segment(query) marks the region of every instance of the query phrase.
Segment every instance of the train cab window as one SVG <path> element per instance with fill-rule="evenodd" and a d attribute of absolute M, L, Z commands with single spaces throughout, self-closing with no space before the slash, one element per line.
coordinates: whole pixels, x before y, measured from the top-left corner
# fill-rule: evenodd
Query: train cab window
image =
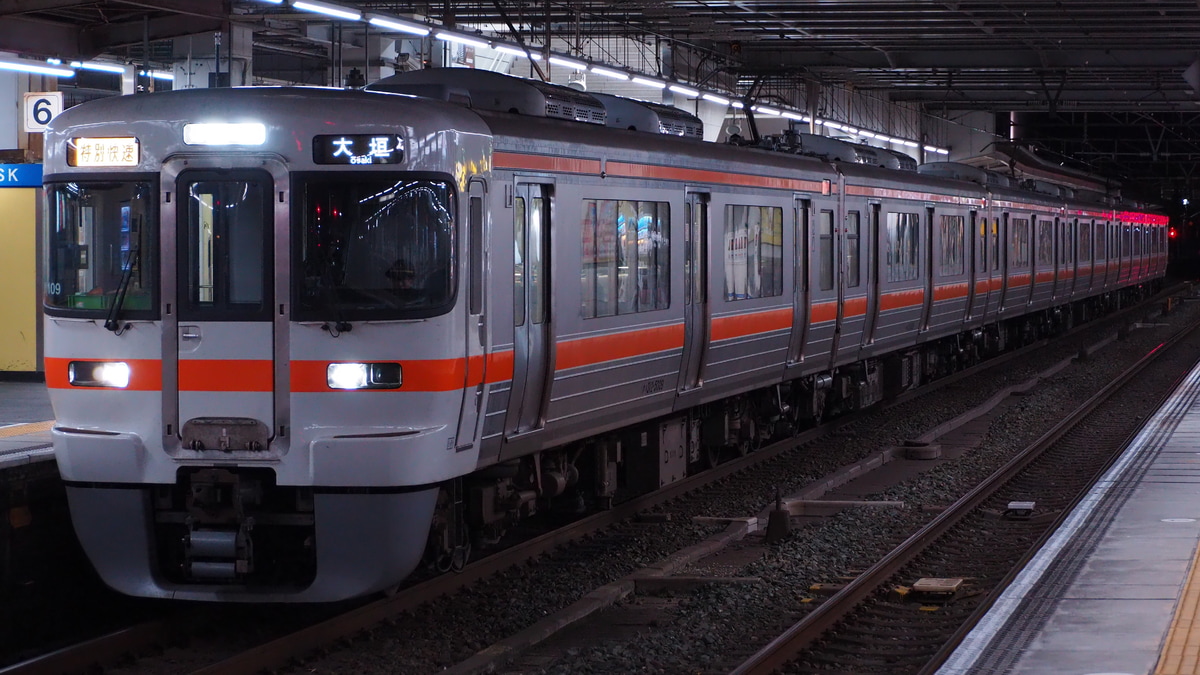
<path fill-rule="evenodd" d="M 1012 218 L 1010 224 L 1010 235 L 1009 262 L 1010 268 L 1024 268 L 1030 266 L 1030 220 L 1023 218 Z"/>
<path fill-rule="evenodd" d="M 455 195 L 451 183 L 435 180 L 345 174 L 334 177 L 300 177 L 296 191 L 299 203 L 293 210 L 297 315 L 300 320 L 377 320 L 423 318 L 447 312 L 453 304 L 456 292 L 456 268 Z"/>
<path fill-rule="evenodd" d="M 270 313 L 270 289 L 274 280 L 271 245 L 273 230 L 268 196 L 271 192 L 267 177 L 225 177 L 207 173 L 186 175 L 181 181 L 179 211 L 183 222 L 179 237 L 179 271 L 181 318 L 219 318 L 239 320 L 264 317 Z"/>
<path fill-rule="evenodd" d="M 778 296 L 782 295 L 783 255 L 782 235 L 783 209 L 779 207 L 740 205 L 727 205 L 725 209 L 724 246 L 725 296 L 728 301 Z"/>
<path fill-rule="evenodd" d="M 668 202 L 584 199 L 582 205 L 581 315 L 586 319 L 669 308 L 670 302 L 670 206 Z"/>
<path fill-rule="evenodd" d="M 942 215 L 940 223 L 940 233 L 941 246 L 939 264 L 939 276 L 953 276 L 962 274 L 965 270 L 965 243 L 964 239 L 965 231 L 965 221 L 964 216 Z"/>
<path fill-rule="evenodd" d="M 125 286 L 125 296 L 121 306 L 121 317 L 151 319 L 157 317 L 158 221 L 157 182 L 149 180 L 52 183 L 46 185 L 46 238 L 43 259 L 43 302 L 49 312 L 106 317 L 121 287 Z"/>
<path fill-rule="evenodd" d="M 861 284 L 860 265 L 860 212 L 851 210 L 847 215 L 846 248 L 846 287 L 851 288 L 857 287 Z"/>
<path fill-rule="evenodd" d="M 887 281 L 891 282 L 913 280 L 920 277 L 920 218 L 918 213 L 887 213 L 887 238 L 886 247 Z"/>

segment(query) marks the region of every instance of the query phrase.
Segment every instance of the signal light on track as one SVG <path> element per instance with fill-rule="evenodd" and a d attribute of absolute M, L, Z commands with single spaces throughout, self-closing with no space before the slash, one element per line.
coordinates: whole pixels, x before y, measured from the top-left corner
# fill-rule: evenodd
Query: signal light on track
<path fill-rule="evenodd" d="M 1177 232 L 1176 228 L 1172 226 L 1173 227 L 1170 227 L 1168 231 L 1168 235 L 1169 239 L 1174 239 L 1176 238 L 1178 233 Z"/>

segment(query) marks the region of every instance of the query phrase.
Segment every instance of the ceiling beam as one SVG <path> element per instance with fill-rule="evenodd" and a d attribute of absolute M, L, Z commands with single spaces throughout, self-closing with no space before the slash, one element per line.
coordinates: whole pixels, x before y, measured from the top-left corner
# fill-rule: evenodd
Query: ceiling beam
<path fill-rule="evenodd" d="M 174 15 L 142 21 L 132 21 L 100 25 L 83 30 L 84 42 L 92 46 L 96 53 L 120 47 L 141 43 L 148 38 L 150 42 L 221 30 L 225 23 L 221 18 Z"/>
<path fill-rule="evenodd" d="M 0 6 L 0 16 L 12 15 L 73 7 L 82 4 L 79 0 L 6 0 Z"/>
<path fill-rule="evenodd" d="M 1120 48 L 1059 51 L 1049 53 L 997 48 L 993 46 L 974 50 L 896 50 L 885 52 L 877 50 L 842 50 L 826 51 L 802 48 L 799 44 L 791 46 L 782 43 L 770 45 L 765 49 L 743 47 L 741 61 L 748 69 L 835 67 L 866 69 L 929 68 L 956 69 L 995 69 L 1028 68 L 1032 69 L 1085 68 L 1089 69 L 1114 68 L 1126 69 L 1176 67 L 1183 69 L 1197 59 L 1195 50 L 1173 50 Z"/>
<path fill-rule="evenodd" d="M 96 52 L 83 42 L 81 32 L 77 27 L 14 16 L 0 21 L 0 51 L 10 51 L 25 55 L 43 57 L 58 57 L 66 59 L 91 58 Z"/>

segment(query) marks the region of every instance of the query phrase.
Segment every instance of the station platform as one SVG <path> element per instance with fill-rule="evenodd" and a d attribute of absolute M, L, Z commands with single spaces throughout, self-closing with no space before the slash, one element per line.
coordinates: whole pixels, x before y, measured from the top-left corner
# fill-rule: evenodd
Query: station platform
<path fill-rule="evenodd" d="M 0 471 L 20 465 L 52 459 L 52 446 L 50 430 L 53 425 L 53 414 L 45 384 L 38 382 L 0 382 Z"/>
<path fill-rule="evenodd" d="M 1193 369 L 1096 485 L 938 671 L 937 675 L 1167 675 L 1200 674 L 1200 371 L 1200 366 Z"/>

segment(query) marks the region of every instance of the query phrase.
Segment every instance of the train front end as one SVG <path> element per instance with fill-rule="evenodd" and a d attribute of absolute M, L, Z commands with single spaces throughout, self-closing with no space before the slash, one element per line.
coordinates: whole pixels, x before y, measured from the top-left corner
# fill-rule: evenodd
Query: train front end
<path fill-rule="evenodd" d="M 475 116 L 439 103 L 391 95 L 326 89 L 247 89 L 172 92 L 105 99 L 72 108 L 54 120 L 46 135 L 44 242 L 45 370 L 55 414 L 54 445 L 79 540 L 105 582 L 123 594 L 196 600 L 321 602 L 362 595 L 397 584 L 419 564 L 442 481 L 470 472 L 477 460 L 475 393 L 469 364 L 483 360 L 460 290 L 466 249 L 461 224 L 469 176 L 486 168 L 491 141 Z"/>

